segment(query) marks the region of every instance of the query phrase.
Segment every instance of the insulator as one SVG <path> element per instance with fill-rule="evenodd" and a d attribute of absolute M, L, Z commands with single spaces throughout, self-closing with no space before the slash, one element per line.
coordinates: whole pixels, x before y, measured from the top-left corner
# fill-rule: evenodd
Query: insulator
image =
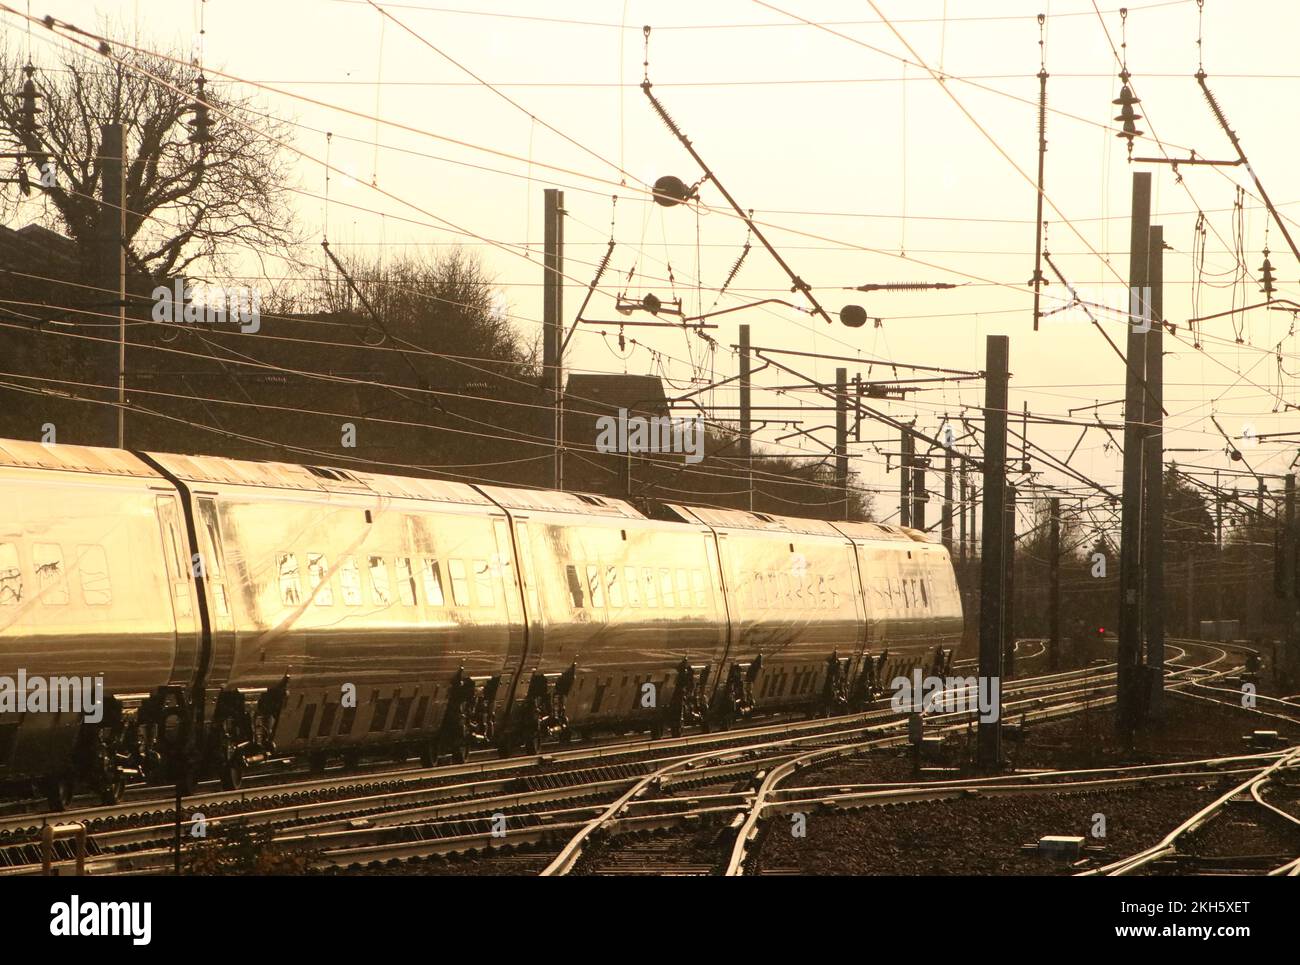
<path fill-rule="evenodd" d="M 1269 251 L 1266 247 L 1264 250 L 1264 260 L 1259 270 L 1261 275 L 1261 285 L 1260 290 L 1267 298 L 1271 299 L 1275 291 L 1273 268 L 1269 259 Z"/>
<path fill-rule="evenodd" d="M 188 142 L 202 146 L 212 141 L 209 111 L 205 95 L 205 80 L 201 74 L 197 81 L 197 99 L 186 108 L 194 112 L 194 117 L 188 126 L 192 129 Z"/>
<path fill-rule="evenodd" d="M 35 67 L 29 64 L 22 69 L 26 77 L 20 92 L 21 102 L 19 109 L 19 121 L 18 128 L 21 134 L 30 135 L 37 132 L 36 115 L 42 112 L 37 105 L 38 95 L 33 78 Z"/>
<path fill-rule="evenodd" d="M 1111 103 L 1121 107 L 1120 113 L 1113 120 L 1123 123 L 1123 131 L 1116 136 L 1129 140 L 1130 147 L 1134 138 L 1141 136 L 1144 132 L 1137 128 L 1136 123 L 1143 116 L 1134 111 L 1134 105 L 1140 103 L 1140 99 L 1135 96 L 1127 83 L 1122 86 L 1119 96 Z"/>

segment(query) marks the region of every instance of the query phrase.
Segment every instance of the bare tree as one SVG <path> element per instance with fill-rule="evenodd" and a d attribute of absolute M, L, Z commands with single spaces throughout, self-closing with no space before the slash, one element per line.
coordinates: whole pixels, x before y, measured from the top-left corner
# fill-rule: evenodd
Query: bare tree
<path fill-rule="evenodd" d="M 220 270 L 238 250 L 250 249 L 259 254 L 283 252 L 294 239 L 292 216 L 285 202 L 290 172 L 280 144 L 289 135 L 286 122 L 261 112 L 222 83 L 207 82 L 203 100 L 210 105 L 210 141 L 201 146 L 190 142 L 198 69 L 176 60 L 111 45 L 108 54 L 65 52 L 59 68 L 38 68 L 35 75 L 41 111 L 34 131 L 24 124 L 21 94 L 25 58 L 10 47 L 0 48 L 0 142 L 15 143 L 29 156 L 17 163 L 30 166 L 52 161 L 58 176 L 51 185 L 31 176 L 30 189 L 45 195 L 40 220 L 46 227 L 64 232 L 76 242 L 86 265 L 104 213 L 98 201 L 101 177 L 100 124 L 121 122 L 127 147 L 126 194 L 129 273 L 155 279 Z M 13 186 L 6 201 L 11 208 L 22 202 Z"/>

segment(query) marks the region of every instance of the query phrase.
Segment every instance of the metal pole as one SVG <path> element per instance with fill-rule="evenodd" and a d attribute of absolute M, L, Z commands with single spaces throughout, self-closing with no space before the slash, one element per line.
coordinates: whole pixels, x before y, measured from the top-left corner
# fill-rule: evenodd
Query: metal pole
<path fill-rule="evenodd" d="M 101 288 L 115 293 L 115 314 L 118 322 L 116 374 L 116 410 L 115 429 L 94 440 L 94 444 L 125 448 L 126 372 L 126 242 L 125 167 L 123 128 L 120 123 L 101 124 L 101 230 Z M 94 298 L 97 304 L 105 300 L 101 295 Z M 102 317 L 103 311 L 96 309 L 96 317 Z M 176 305 L 178 313 L 183 308 Z"/>
<path fill-rule="evenodd" d="M 941 535 L 943 544 L 947 549 L 951 558 L 953 547 L 953 492 L 952 453 L 949 449 L 944 456 L 944 481 Z"/>
<path fill-rule="evenodd" d="M 847 369 L 839 366 L 836 370 L 836 431 L 835 454 L 835 485 L 843 500 L 843 519 L 847 520 L 849 516 L 847 427 Z"/>
<path fill-rule="evenodd" d="M 740 451 L 742 460 L 744 461 L 748 510 L 752 512 L 754 507 L 754 493 L 752 455 L 751 372 L 750 326 L 742 323 L 739 334 L 740 358 Z"/>
<path fill-rule="evenodd" d="M 1049 644 L 1049 669 L 1055 671 L 1059 669 L 1061 644 L 1060 635 L 1060 497 L 1051 497 L 1050 502 L 1049 557 L 1049 589 L 1048 612 Z"/>
<path fill-rule="evenodd" d="M 1130 323 L 1128 327 L 1126 359 L 1126 380 L 1120 563 L 1120 581 L 1116 727 L 1121 739 L 1130 740 L 1139 723 L 1138 702 L 1142 636 L 1141 604 L 1142 588 L 1141 561 L 1144 431 L 1145 332 L 1142 325 L 1150 312 L 1146 295 L 1151 189 L 1151 175 L 1145 171 L 1133 174 L 1129 285 Z"/>
<path fill-rule="evenodd" d="M 1223 547 L 1222 538 L 1222 517 L 1223 499 L 1218 490 L 1220 483 L 1219 473 L 1216 469 L 1215 496 L 1215 581 L 1216 585 L 1215 608 L 1215 640 L 1222 640 L 1223 601 L 1222 586 L 1223 577 L 1222 564 Z"/>
<path fill-rule="evenodd" d="M 1287 684 L 1294 665 L 1297 639 L 1297 627 L 1295 549 L 1295 520 L 1296 480 L 1294 474 L 1288 474 L 1285 479 L 1285 523 L 1282 540 L 1283 556 L 1283 587 L 1285 635 L 1281 666 L 1274 665 L 1274 674 Z"/>
<path fill-rule="evenodd" d="M 926 489 L 926 468 L 928 464 L 928 458 L 913 455 L 912 492 L 913 501 L 912 524 L 915 529 L 922 530 L 926 529 L 926 504 L 928 500 Z"/>
<path fill-rule="evenodd" d="M 967 557 L 967 501 L 968 495 L 965 463 L 963 462 L 959 469 L 959 534 L 958 538 L 960 563 L 965 564 Z"/>
<path fill-rule="evenodd" d="M 1005 498 L 1006 508 L 1005 537 L 1006 543 L 1004 559 L 1005 577 L 1005 614 L 1003 620 L 1004 673 L 1008 676 L 1013 676 L 1015 672 L 1016 653 L 1015 648 L 1016 639 L 1014 618 L 1015 614 L 1015 560 L 1016 538 L 1016 504 L 1017 494 L 1015 485 L 1007 484 Z"/>
<path fill-rule="evenodd" d="M 1006 459 L 1009 341 L 1006 336 L 986 336 L 985 431 L 983 469 L 983 538 L 981 575 L 979 675 L 991 685 L 995 681 L 1000 693 L 1002 673 L 1002 629 L 1005 600 L 1003 555 L 1006 546 L 1003 533 L 1006 484 Z M 991 721 L 980 720 L 978 727 L 978 765 L 991 771 L 1002 766 L 1000 713 Z"/>
<path fill-rule="evenodd" d="M 911 476 L 914 442 L 910 434 L 906 429 L 901 429 L 900 463 L 900 526 L 905 527 L 911 526 L 911 510 L 912 506 L 911 487 Z"/>
<path fill-rule="evenodd" d="M 1165 627 L 1164 599 L 1163 426 L 1163 227 L 1156 225 L 1149 232 L 1148 280 L 1151 293 L 1150 309 L 1151 329 L 1146 335 L 1144 408 L 1146 428 L 1145 449 L 1145 506 L 1143 517 L 1145 536 L 1142 564 L 1145 597 L 1144 604 L 1146 643 L 1146 661 L 1150 677 L 1149 712 L 1153 715 L 1160 713 L 1164 682 L 1164 649 Z"/>
<path fill-rule="evenodd" d="M 544 189 L 544 279 L 543 296 L 544 352 L 543 365 L 553 411 L 554 488 L 561 491 L 564 487 L 563 441 L 564 437 L 562 340 L 563 334 L 563 192 L 557 189 Z"/>

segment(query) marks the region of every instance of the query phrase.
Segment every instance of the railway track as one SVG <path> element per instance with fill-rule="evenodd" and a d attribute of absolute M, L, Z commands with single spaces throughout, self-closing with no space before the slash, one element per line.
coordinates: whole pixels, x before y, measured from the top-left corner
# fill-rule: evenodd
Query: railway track
<path fill-rule="evenodd" d="M 182 827 L 188 847 L 196 813 L 203 813 L 208 835 L 216 839 L 233 826 L 265 829 L 277 847 L 310 853 L 313 867 L 357 869 L 420 859 L 432 861 L 463 856 L 493 868 L 542 868 L 542 873 L 665 874 L 737 873 L 760 818 L 810 799 L 777 783 L 811 763 L 907 743 L 907 719 L 880 701 L 858 714 L 824 720 L 780 721 L 729 732 L 569 748 L 513 760 L 491 760 L 432 770 L 401 769 L 362 776 L 352 775 L 187 798 Z M 89 808 L 59 816 L 61 820 L 84 820 L 91 828 L 91 873 L 141 873 L 171 866 L 176 817 L 169 801 L 158 799 L 114 808 Z M 1008 682 L 1004 714 L 1028 720 L 1050 719 L 1113 700 L 1114 670 L 1111 664 Z M 33 841 L 39 829 L 26 816 L 0 819 L 0 874 L 28 874 L 40 868 Z M 882 794 L 905 798 L 904 788 L 825 789 L 809 806 L 851 806 L 861 795 Z M 1212 652 L 1207 660 L 1169 671 L 1175 679 L 1221 676 L 1213 668 L 1228 658 L 1227 650 L 1198 644 Z M 933 733 L 958 733 L 970 727 L 969 715 L 935 715 Z M 974 785 L 927 788 L 929 794 L 969 793 Z M 1181 647 L 1170 664 L 1189 657 Z M 1021 779 L 1021 784 L 1039 786 L 1039 778 Z M 734 843 L 725 863 L 721 856 Z"/>
<path fill-rule="evenodd" d="M 837 718 L 766 723 L 735 731 L 561 749 L 528 758 L 480 761 L 430 771 L 410 769 L 300 781 L 287 785 L 194 795 L 185 800 L 181 829 L 188 845 L 199 814 L 207 835 L 216 837 L 231 826 L 271 828 L 281 846 L 323 851 L 320 866 L 342 866 L 461 853 L 484 848 L 535 846 L 579 832 L 627 787 L 665 767 L 682 772 L 670 783 L 683 793 L 730 787 L 759 771 L 791 741 L 837 744 L 874 728 L 901 729 L 906 720 L 880 700 L 861 713 Z M 156 797 L 113 807 L 82 808 L 59 815 L 60 822 L 80 821 L 90 829 L 92 873 L 121 873 L 155 870 L 171 864 L 176 821 L 172 799 Z M 39 867 L 36 843 L 40 825 L 29 815 L 0 818 L 0 874 L 30 874 Z M 680 815 L 662 803 L 651 809 L 634 803 L 628 827 L 653 828 L 692 818 L 693 808 L 702 820 L 735 810 L 736 798 L 720 802 L 715 792 L 702 807 L 699 797 L 689 798 Z M 1107 675 L 1095 667 L 1008 683 L 1007 692 L 1030 702 L 1055 689 L 1104 686 Z"/>

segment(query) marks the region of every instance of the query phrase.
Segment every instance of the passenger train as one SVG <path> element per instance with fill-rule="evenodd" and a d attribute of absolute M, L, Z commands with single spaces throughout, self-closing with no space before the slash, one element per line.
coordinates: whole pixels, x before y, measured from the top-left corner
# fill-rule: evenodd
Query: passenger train
<path fill-rule="evenodd" d="M 595 732 L 720 727 L 760 711 L 835 713 L 871 698 L 886 681 L 919 665 L 942 671 L 961 634 L 962 610 L 949 553 L 917 531 L 867 522 L 830 522 L 666 503 L 641 506 L 603 496 L 468 484 L 315 466 L 0 440 L 0 783 L 42 787 L 53 808 L 65 807 L 78 787 L 117 801 L 128 779 L 184 784 L 218 776 L 228 789 L 239 786 L 245 768 L 271 758 L 302 758 L 319 770 L 333 757 L 352 765 L 367 755 L 463 760 L 473 746 L 496 746 L 502 753 Z M 103 685 L 97 708 L 58 705 L 35 711 L 14 701 L 16 690 L 42 680 L 52 697 L 76 678 Z"/>

